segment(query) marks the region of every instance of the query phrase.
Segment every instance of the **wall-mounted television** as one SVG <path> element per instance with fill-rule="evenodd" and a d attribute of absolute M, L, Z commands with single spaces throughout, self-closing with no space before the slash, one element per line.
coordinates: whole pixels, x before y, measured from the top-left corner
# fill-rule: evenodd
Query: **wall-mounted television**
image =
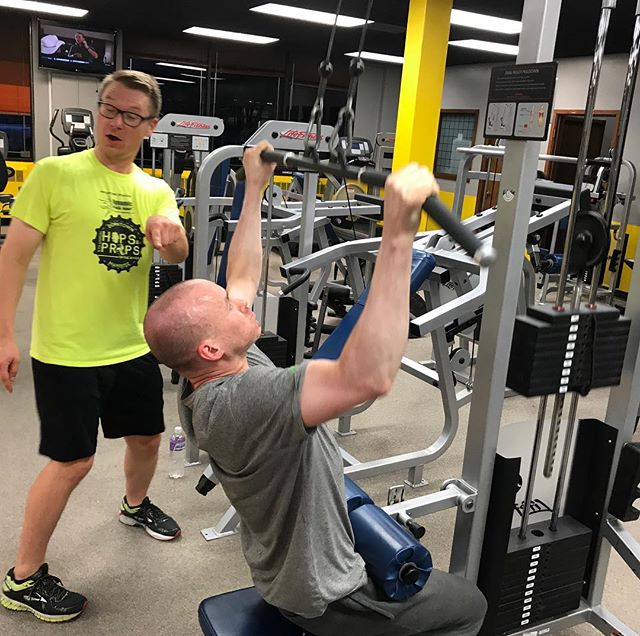
<path fill-rule="evenodd" d="M 117 57 L 118 35 L 116 31 L 101 30 L 42 20 L 38 20 L 38 52 L 39 68 L 43 69 L 102 76 L 110 73 L 116 70 Z"/>

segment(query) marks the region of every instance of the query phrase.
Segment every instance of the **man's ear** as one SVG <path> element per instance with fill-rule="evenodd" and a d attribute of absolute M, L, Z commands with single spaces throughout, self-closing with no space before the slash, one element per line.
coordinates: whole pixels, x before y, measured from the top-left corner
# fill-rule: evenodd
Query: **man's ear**
<path fill-rule="evenodd" d="M 155 118 L 146 122 L 147 126 L 147 130 L 148 134 L 145 136 L 150 137 L 159 122 L 159 118 Z"/>
<path fill-rule="evenodd" d="M 211 339 L 204 340 L 198 345 L 197 350 L 199 357 L 204 360 L 211 361 L 216 361 L 222 358 L 224 354 L 224 350 Z"/>

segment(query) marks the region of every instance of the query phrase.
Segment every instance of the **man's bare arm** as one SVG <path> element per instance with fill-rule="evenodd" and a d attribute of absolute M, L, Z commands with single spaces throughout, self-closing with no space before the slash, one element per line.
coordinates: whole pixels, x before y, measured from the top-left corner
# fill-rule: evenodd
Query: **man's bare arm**
<path fill-rule="evenodd" d="M 26 271 L 35 251 L 42 241 L 43 237 L 42 233 L 17 218 L 13 218 L 5 241 L 0 252 L 0 280 L 2 280 L 0 298 L 0 381 L 8 392 L 12 392 L 14 380 L 18 372 L 20 357 L 15 340 L 14 328 L 16 309 L 23 288 Z"/>
<path fill-rule="evenodd" d="M 261 151 L 273 149 L 265 140 L 254 147 L 246 150 L 243 157 L 246 180 L 244 199 L 239 221 L 229 249 L 227 273 L 227 290 L 229 298 L 245 301 L 250 307 L 255 298 L 259 284 L 262 266 L 261 213 L 261 198 L 263 189 L 274 170 L 274 165 L 263 162 L 260 158 Z"/>
<path fill-rule="evenodd" d="M 413 164 L 389 176 L 385 188 L 385 226 L 368 297 L 361 317 L 337 361 L 318 360 L 309 362 L 300 396 L 302 417 L 306 426 L 313 426 L 340 415 L 353 406 L 385 394 L 390 390 L 406 346 L 409 309 L 409 283 L 411 268 L 413 240 L 418 227 L 421 203 L 439 190 L 432 174 L 426 169 Z"/>

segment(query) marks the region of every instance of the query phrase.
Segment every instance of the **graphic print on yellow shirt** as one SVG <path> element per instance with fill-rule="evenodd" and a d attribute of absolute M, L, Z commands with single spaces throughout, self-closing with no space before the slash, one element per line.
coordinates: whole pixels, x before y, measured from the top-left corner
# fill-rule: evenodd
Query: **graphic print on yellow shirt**
<path fill-rule="evenodd" d="M 99 366 L 126 361 L 145 354 L 149 350 L 143 335 L 142 325 L 148 302 L 148 277 L 153 251 L 143 235 L 149 216 L 160 214 L 180 222 L 174 195 L 166 183 L 145 173 L 136 167 L 128 174 L 115 173 L 99 162 L 93 149 L 67 156 L 46 158 L 36 164 L 15 201 L 12 214 L 44 234 L 37 282 L 32 334 L 31 355 L 42 362 L 67 366 Z"/>
<path fill-rule="evenodd" d="M 95 247 L 94 253 L 98 256 L 98 261 L 109 269 L 117 272 L 128 271 L 133 267 L 137 266 L 140 261 L 144 247 L 144 234 L 139 226 L 129 219 L 119 215 L 105 219 L 96 230 L 96 236 L 93 240 Z M 104 204 L 104 209 L 131 210 L 133 205 L 130 197 L 120 194 L 117 199 L 109 192 L 101 193 L 105 198 L 99 203 Z"/>

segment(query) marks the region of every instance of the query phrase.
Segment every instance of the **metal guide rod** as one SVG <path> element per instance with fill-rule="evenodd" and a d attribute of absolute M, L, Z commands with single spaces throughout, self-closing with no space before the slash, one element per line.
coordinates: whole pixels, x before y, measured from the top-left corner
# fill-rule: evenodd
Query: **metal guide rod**
<path fill-rule="evenodd" d="M 551 427 L 547 444 L 547 448 L 543 473 L 546 478 L 550 478 L 552 476 L 561 423 L 564 405 L 564 395 L 556 395 L 554 401 L 551 422 Z"/>
<path fill-rule="evenodd" d="M 561 269 L 556 300 L 556 308 L 561 309 L 564 304 L 564 297 L 569 270 L 569 265 L 576 220 L 578 213 L 587 159 L 587 154 L 600 75 L 606 40 L 611 14 L 616 5 L 616 0 L 604 0 L 603 2 L 591 74 L 586 103 L 584 125 L 579 152 L 574 185 L 568 222 L 564 252 Z"/>
<path fill-rule="evenodd" d="M 274 162 L 287 167 L 305 169 L 332 175 L 348 179 L 354 179 L 366 184 L 383 187 L 389 173 L 330 162 L 323 162 L 291 152 L 265 151 L 261 153 L 262 160 L 270 162 Z M 460 223 L 437 197 L 431 196 L 422 207 L 446 231 L 481 265 L 490 265 L 495 259 L 495 253 L 492 247 L 483 243 L 466 227 Z"/>
<path fill-rule="evenodd" d="M 574 430 L 577 416 L 578 394 L 572 393 L 567 424 L 567 430 L 564 441 L 562 458 L 555 492 L 550 529 L 555 532 L 560 512 L 560 508 L 565 485 Z M 547 457 L 548 463 L 545 467 L 545 476 L 550 477 L 552 473 L 555 460 L 555 454 L 561 422 L 561 413 L 564 405 L 565 394 L 555 395 L 554 406 L 558 403 L 560 416 L 553 423 L 554 428 L 551 432 Z M 573 295 L 571 306 L 573 310 L 579 305 L 582 294 L 584 273 L 580 271 Z M 553 434 L 553 446 L 550 440 Z"/>
<path fill-rule="evenodd" d="M 550 525 L 550 529 L 554 532 L 557 528 L 557 524 L 560 512 L 560 508 L 565 485 L 568 468 L 571 445 L 577 414 L 578 394 L 574 392 L 571 396 L 566 436 L 564 443 L 562 459 L 555 494 Z"/>
<path fill-rule="evenodd" d="M 639 0 L 636 9 L 635 26 L 620 110 L 620 122 L 613 154 L 603 212 L 608 227 L 610 227 L 615 206 L 620 173 L 626 139 L 635 89 L 638 70 L 638 62 L 640 54 L 640 0 Z M 603 266 L 602 261 L 595 266 L 591 279 L 592 283 L 589 301 L 590 306 L 596 303 L 598 284 Z M 612 272 L 612 292 L 610 296 L 610 303 L 613 303 L 615 287 L 615 276 Z M 633 191 L 629 191 L 628 196 L 633 196 Z"/>
<path fill-rule="evenodd" d="M 522 540 L 526 539 L 526 528 L 527 530 L 531 503 L 533 494 L 533 490 L 539 457 L 544 426 L 548 396 L 543 396 L 540 401 L 533 449 L 530 469 L 521 522 L 519 536 Z"/>
<path fill-rule="evenodd" d="M 584 179 L 584 174 L 587 163 L 587 154 L 605 46 L 611 14 L 616 5 L 616 0 L 603 0 L 590 81 L 588 90 L 584 122 L 568 221 L 567 232 L 555 306 L 558 311 L 564 311 L 564 299 L 569 270 L 570 258 Z M 543 474 L 548 478 L 552 477 L 565 400 L 565 393 L 559 393 L 554 396 L 553 412 Z M 555 529 L 557 522 L 565 477 L 563 473 L 567 468 L 572 436 L 577 410 L 577 395 L 573 394 L 571 401 L 567 432 L 565 437 L 561 470 L 558 479 L 552 514 L 551 529 Z M 582 280 L 583 272 L 579 272 L 571 303 L 571 309 L 575 310 L 579 305 L 582 289 Z"/>
<path fill-rule="evenodd" d="M 576 218 L 579 211 L 578 205 L 583 184 L 589 142 L 605 44 L 611 12 L 615 7 L 615 0 L 605 0 L 603 4 L 594 59 L 585 112 L 585 119 L 578 160 L 573 192 L 563 259 L 556 301 L 556 309 L 560 311 L 563 306 Z M 574 393 L 571 398 L 569 413 L 561 463 L 555 493 L 550 526 L 551 531 L 556 529 L 560 511 L 577 412 L 578 396 Z M 555 396 L 553 409 L 552 426 L 549 437 L 544 470 L 545 477 L 551 477 L 553 471 L 565 399 L 565 394 L 560 393 Z M 575 310 L 579 305 L 581 296 L 584 272 L 579 272 L 571 303 L 571 309 Z M 617 163 L 619 170 L 621 156 Z M 615 193 L 615 187 L 611 190 Z"/>
<path fill-rule="evenodd" d="M 557 520 L 559 516 L 559 509 L 567 471 L 570 451 L 577 412 L 578 394 L 572 393 L 567 426 L 567 432 L 565 437 L 561 464 L 554 502 L 551 525 L 552 530 L 556 529 Z M 545 467 L 545 476 L 550 477 L 553 470 L 561 417 L 553 424 L 559 428 L 552 431 L 554 436 L 553 451 L 550 455 L 548 454 L 549 463 Z M 580 272 L 575 286 L 571 304 L 572 309 L 578 307 L 582 296 L 584 273 Z M 560 414 L 564 405 L 565 394 L 555 395 L 555 403 L 559 403 Z"/>
<path fill-rule="evenodd" d="M 555 394 L 554 401 L 553 413 L 544 469 L 544 476 L 548 478 L 552 477 L 560 429 L 561 425 L 565 399 L 565 394 Z M 572 310 L 579 306 L 580 299 L 582 295 L 583 283 L 583 272 L 580 272 L 574 290 L 571 303 Z M 568 425 L 572 430 L 574 423 L 571 418 L 575 418 L 576 411 L 570 411 Z M 565 450 L 571 443 L 571 439 L 568 434 L 565 440 Z M 577 400 L 577 395 L 572 397 L 572 406 L 574 398 Z"/>

